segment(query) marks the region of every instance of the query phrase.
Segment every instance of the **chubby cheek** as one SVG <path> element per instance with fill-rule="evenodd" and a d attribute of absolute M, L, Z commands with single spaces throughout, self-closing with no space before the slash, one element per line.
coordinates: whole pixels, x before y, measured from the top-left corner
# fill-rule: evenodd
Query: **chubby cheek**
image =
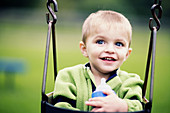
<path fill-rule="evenodd" d="M 124 62 L 125 61 L 127 57 L 126 58 L 127 54 L 127 51 L 123 51 L 119 53 L 119 59 Z"/>
<path fill-rule="evenodd" d="M 88 51 L 88 58 L 92 60 L 93 59 L 94 60 L 98 58 L 100 54 L 100 52 L 96 49 L 90 48 L 92 49 Z"/>
<path fill-rule="evenodd" d="M 96 53 L 95 52 L 92 48 L 88 48 L 87 51 L 87 56 L 90 58 L 95 55 L 92 55 Z"/>

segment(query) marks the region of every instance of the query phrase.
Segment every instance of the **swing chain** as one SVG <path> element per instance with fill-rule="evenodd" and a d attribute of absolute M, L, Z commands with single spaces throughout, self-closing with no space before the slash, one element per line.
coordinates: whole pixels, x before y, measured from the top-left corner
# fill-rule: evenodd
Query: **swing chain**
<path fill-rule="evenodd" d="M 50 13 L 53 19 L 53 20 L 50 20 L 49 13 L 46 14 L 47 23 L 49 24 L 49 22 L 52 22 L 53 24 L 55 24 L 57 20 L 57 16 L 56 15 L 55 12 L 58 12 L 58 6 L 56 0 L 48 0 L 46 5 L 47 5 L 47 8 Z M 54 5 L 54 11 L 52 9 L 50 5 L 52 3 Z M 54 11 L 56 11 L 54 12 Z"/>
<path fill-rule="evenodd" d="M 161 4 L 162 0 L 159 0 L 158 4 L 157 1 L 158 0 L 155 0 L 154 3 L 151 8 L 151 12 L 153 17 L 154 18 L 150 18 L 149 23 L 149 27 L 152 32 L 154 29 L 154 27 L 155 27 L 157 31 L 158 31 L 160 27 L 160 23 L 161 24 L 159 19 L 161 18 L 162 14 L 162 8 Z M 157 25 L 158 26 L 154 26 L 153 24 L 152 20 L 153 22 L 153 19 L 154 19 Z M 157 14 L 156 11 L 156 10 L 158 10 Z"/>
<path fill-rule="evenodd" d="M 145 74 L 145 78 L 142 91 L 142 96 L 144 100 L 145 98 L 147 84 L 148 76 L 150 69 L 150 63 L 151 65 L 151 69 L 150 80 L 151 78 L 150 85 L 150 89 L 149 102 L 147 102 L 145 106 L 145 111 L 146 109 L 147 113 L 151 113 L 152 104 L 153 96 L 154 77 L 155 65 L 155 61 L 156 49 L 156 45 L 157 31 L 158 31 L 160 27 L 160 23 L 159 19 L 161 18 L 162 14 L 162 9 L 161 2 L 163 1 L 159 0 L 158 4 L 157 1 L 157 0 L 155 0 L 153 6 L 152 5 L 151 10 L 153 18 L 152 18 L 150 18 L 149 23 L 149 27 L 151 31 L 151 35 L 150 40 L 149 48 L 147 61 Z M 157 26 L 154 26 L 153 23 L 153 19 L 154 19 L 155 22 Z M 155 11 L 158 10 L 158 12 Z"/>
<path fill-rule="evenodd" d="M 42 91 L 42 99 L 43 101 L 47 101 L 48 99 L 47 95 L 45 93 L 46 81 L 47 71 L 48 63 L 49 51 L 50 47 L 51 33 L 52 31 L 52 38 L 53 48 L 53 52 L 54 68 L 54 76 L 55 74 L 54 78 L 56 78 L 57 72 L 57 67 L 56 63 L 57 65 L 56 61 L 57 57 L 56 59 L 56 50 L 55 46 L 56 48 L 55 33 L 55 24 L 57 20 L 57 16 L 56 16 L 55 12 L 58 12 L 58 8 L 56 0 L 48 0 L 47 3 L 47 8 L 49 12 L 48 14 L 47 12 L 46 16 L 48 27 L 47 37 L 46 48 L 45 56 L 44 69 L 43 76 Z M 52 9 L 50 5 L 51 4 L 55 5 L 54 6 L 54 12 Z M 54 20 L 50 20 L 49 13 L 51 14 L 51 15 L 53 19 Z"/>

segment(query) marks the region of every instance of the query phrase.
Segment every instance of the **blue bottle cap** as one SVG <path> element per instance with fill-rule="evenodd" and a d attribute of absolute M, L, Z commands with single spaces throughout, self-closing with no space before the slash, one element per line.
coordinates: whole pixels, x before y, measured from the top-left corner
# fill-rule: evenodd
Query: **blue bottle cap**
<path fill-rule="evenodd" d="M 96 91 L 92 93 L 92 98 L 97 97 L 104 97 L 108 96 L 101 91 Z"/>

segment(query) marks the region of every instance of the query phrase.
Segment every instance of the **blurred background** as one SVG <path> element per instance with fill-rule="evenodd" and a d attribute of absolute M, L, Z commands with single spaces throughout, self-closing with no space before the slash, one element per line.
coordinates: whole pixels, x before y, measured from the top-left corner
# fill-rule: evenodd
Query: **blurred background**
<path fill-rule="evenodd" d="M 42 80 L 44 64 L 46 42 L 47 30 L 46 16 L 45 15 L 47 11 L 46 6 L 46 0 L 3 0 L 0 4 L 0 113 L 41 113 L 41 96 Z M 81 55 L 79 48 L 79 42 L 81 39 L 81 27 L 86 17 L 91 13 L 101 9 L 115 10 L 125 15 L 130 21 L 133 27 L 133 38 L 132 45 L 133 51 L 130 57 L 123 65 L 121 69 L 141 75 L 141 79 L 144 79 L 145 68 L 150 34 L 150 30 L 148 26 L 149 18 L 152 17 L 150 9 L 154 1 L 152 0 L 80 0 L 57 0 L 59 10 L 57 14 L 58 20 L 56 25 L 57 47 L 58 56 L 57 60 L 58 66 L 58 70 L 81 63 L 85 64 L 88 60 Z M 162 24 L 157 36 L 157 44 L 154 89 L 152 113 L 169 113 L 170 111 L 169 107 L 170 101 L 170 90 L 168 82 L 170 78 L 169 61 L 170 63 L 170 26 L 170 1 L 166 0 L 162 0 L 163 13 L 161 21 Z M 50 50 L 48 73 L 46 89 L 46 93 L 53 91 L 54 84 L 53 73 L 53 68 L 52 51 Z M 147 97 L 148 99 L 149 88 L 148 86 Z"/>

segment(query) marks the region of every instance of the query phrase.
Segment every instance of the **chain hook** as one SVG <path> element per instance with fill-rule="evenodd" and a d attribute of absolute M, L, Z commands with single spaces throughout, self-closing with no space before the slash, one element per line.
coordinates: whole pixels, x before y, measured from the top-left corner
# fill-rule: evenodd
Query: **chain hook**
<path fill-rule="evenodd" d="M 53 19 L 53 20 L 50 20 L 50 18 L 49 18 L 49 13 L 46 14 L 46 18 L 47 18 L 47 23 L 49 23 L 50 21 L 54 24 L 56 23 L 57 20 L 57 16 L 56 15 L 55 12 L 58 12 L 58 6 L 56 0 L 49 0 L 47 1 L 47 8 L 51 15 Z M 54 11 L 52 9 L 50 5 L 52 3 L 54 5 Z M 54 11 L 56 11 L 54 12 Z"/>
<path fill-rule="evenodd" d="M 159 30 L 160 26 L 161 22 L 160 24 L 159 18 L 160 19 L 162 15 L 162 11 L 161 0 L 159 0 L 159 3 L 157 3 L 157 0 L 155 0 L 155 2 L 151 8 L 151 10 L 153 18 L 151 18 L 150 17 L 149 23 L 149 27 L 152 32 L 154 28 L 155 27 L 156 27 L 157 31 Z M 152 19 L 154 19 L 157 25 L 158 26 L 154 26 L 153 25 L 152 21 L 154 20 Z M 158 16 L 156 13 L 156 8 L 158 11 Z"/>

